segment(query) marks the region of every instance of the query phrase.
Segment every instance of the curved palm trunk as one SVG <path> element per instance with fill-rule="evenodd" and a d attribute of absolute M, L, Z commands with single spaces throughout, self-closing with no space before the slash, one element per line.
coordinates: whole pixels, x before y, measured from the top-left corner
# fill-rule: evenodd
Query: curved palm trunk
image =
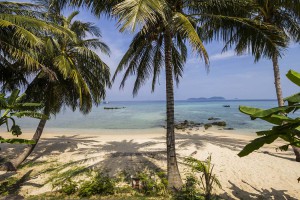
<path fill-rule="evenodd" d="M 168 187 L 171 189 L 180 189 L 182 186 L 182 182 L 177 163 L 175 145 L 174 121 L 174 101 L 173 80 L 171 58 L 172 53 L 171 50 L 171 44 L 172 40 L 169 32 L 167 31 L 166 30 L 165 41 L 165 61 L 166 83 L 166 98 L 167 120 L 167 133 L 166 137 L 167 149 L 167 167 L 168 183 Z"/>
<path fill-rule="evenodd" d="M 274 82 L 276 90 L 278 105 L 279 106 L 284 106 L 284 102 L 282 92 L 280 78 L 280 73 L 278 61 L 278 56 L 276 55 L 272 57 L 273 66 L 274 76 L 275 82 Z M 300 162 L 300 148 L 293 146 L 292 147 L 296 157 L 296 161 L 299 162 Z"/>
<path fill-rule="evenodd" d="M 30 145 L 26 148 L 25 149 L 22 154 L 21 154 L 16 158 L 10 162 L 8 162 L 4 164 L 0 167 L 1 170 L 10 171 L 16 171 L 19 165 L 25 161 L 27 157 L 31 154 L 38 142 L 43 132 L 44 126 L 45 128 L 46 122 L 48 120 L 42 119 L 41 119 L 39 123 L 35 133 L 32 139 L 33 140 L 35 141 L 35 144 Z"/>

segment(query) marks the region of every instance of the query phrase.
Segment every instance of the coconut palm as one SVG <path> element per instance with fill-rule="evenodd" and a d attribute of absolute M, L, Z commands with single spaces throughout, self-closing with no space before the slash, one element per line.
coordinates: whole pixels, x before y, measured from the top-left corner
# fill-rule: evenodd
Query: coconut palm
<path fill-rule="evenodd" d="M 230 34 L 225 39 L 227 43 L 225 47 L 225 50 L 234 45 L 235 45 L 235 51 L 239 54 L 247 52 L 253 53 L 256 62 L 262 57 L 267 58 L 272 60 L 274 74 L 276 93 L 279 107 L 284 105 L 281 86 L 278 60 L 283 54 L 283 52 L 291 41 L 298 42 L 300 41 L 300 0 L 294 0 L 249 0 L 247 3 L 247 9 L 251 12 L 245 13 L 246 17 L 259 22 L 270 25 L 278 29 L 278 31 L 273 33 L 273 38 L 277 37 L 281 42 L 274 45 L 262 45 L 269 39 L 258 35 L 254 32 L 246 29 L 238 29 Z M 216 28 L 212 24 L 211 28 Z"/>
<path fill-rule="evenodd" d="M 114 80 L 117 74 L 125 68 L 125 74 L 121 83 L 120 87 L 124 87 L 126 81 L 129 76 L 136 73 L 136 79 L 134 85 L 133 94 L 136 95 L 140 87 L 144 84 L 146 80 L 152 76 L 152 91 L 154 91 L 156 82 L 164 66 L 165 66 L 166 75 L 167 107 L 167 140 L 168 182 L 171 187 L 180 188 L 182 184 L 177 164 L 175 148 L 174 121 L 174 105 L 173 82 L 173 76 L 178 84 L 179 79 L 183 72 L 183 69 L 187 54 L 187 49 L 180 35 L 178 35 L 178 43 L 174 42 L 170 39 L 166 41 L 169 38 L 160 32 L 155 33 L 151 32 L 148 33 L 140 31 L 133 40 L 128 50 L 122 59 L 114 75 L 113 80 Z M 149 38 L 153 37 L 153 41 Z"/>
<path fill-rule="evenodd" d="M 249 0 L 247 3 L 247 8 L 250 12 L 245 12 L 246 17 L 253 20 L 273 26 L 279 31 L 272 33 L 272 38 L 277 38 L 278 43 L 271 45 L 262 45 L 269 42 L 269 38 L 266 38 L 262 35 L 257 35 L 257 33 L 247 29 L 237 29 L 229 34 L 225 39 L 227 43 L 225 46 L 224 50 L 226 50 L 232 46 L 235 46 L 235 50 L 238 54 L 242 54 L 248 51 L 255 57 L 255 61 L 257 61 L 262 57 L 272 60 L 273 65 L 274 79 L 278 106 L 284 106 L 284 100 L 283 100 L 278 59 L 283 56 L 284 51 L 288 46 L 290 42 L 300 42 L 300 0 L 272 0 L 274 1 L 266 0 Z M 296 161 L 300 161 L 300 149 L 296 147 L 293 147 L 296 157 Z M 212 21 L 208 21 L 209 26 L 216 31 L 217 28 Z"/>
<path fill-rule="evenodd" d="M 233 1 L 218 1 L 214 0 L 206 1 L 179 1 L 137 0 L 125 0 L 118 4 L 114 9 L 121 25 L 121 32 L 129 27 L 134 31 L 138 27 L 142 27 L 140 31 L 133 40 L 128 50 L 119 65 L 114 76 L 125 68 L 125 74 L 121 83 L 122 88 L 128 76 L 135 74 L 137 76 L 134 87 L 133 93 L 136 94 L 140 86 L 152 75 L 152 91 L 159 74 L 164 66 L 166 76 L 167 132 L 167 159 L 168 179 L 170 188 L 180 188 L 182 184 L 176 160 L 174 125 L 174 109 L 173 78 L 178 82 L 179 78 L 183 72 L 183 67 L 186 60 L 186 44 L 189 43 L 195 52 L 204 59 L 206 68 L 209 64 L 208 55 L 200 38 L 210 39 L 212 36 L 217 37 L 226 37 L 228 30 L 232 31 L 236 28 L 245 27 L 249 30 L 256 31 L 258 35 L 262 35 L 270 40 L 262 45 L 280 45 L 282 41 L 276 37 L 272 38 L 272 34 L 280 31 L 275 28 L 266 24 L 257 22 L 245 17 L 246 6 L 246 2 L 231 0 Z M 207 21 L 213 21 L 215 25 L 219 25 L 220 29 L 224 26 L 223 32 L 216 34 L 208 25 Z M 203 24 L 203 27 L 198 26 Z M 206 26 L 209 29 L 205 30 Z"/>
<path fill-rule="evenodd" d="M 75 39 L 65 36 L 54 35 L 44 38 L 46 45 L 40 55 L 39 62 L 51 69 L 56 74 L 56 80 L 52 80 L 45 72 L 41 71 L 29 85 L 26 91 L 28 97 L 27 101 L 33 101 L 42 102 L 44 106 L 43 114 L 49 115 L 58 113 L 62 107 L 70 107 L 73 111 L 78 108 L 82 113 L 87 114 L 91 109 L 93 104 L 98 105 L 105 96 L 105 88 L 110 85 L 110 73 L 108 67 L 92 49 L 99 49 L 104 53 L 109 54 L 109 47 L 98 39 L 84 39 L 87 33 L 96 36 L 101 36 L 100 31 L 97 27 L 90 23 L 86 23 L 72 19 L 80 12 L 74 12 L 67 18 L 61 16 L 61 25 L 69 29 L 77 35 L 76 41 Z M 37 143 L 28 146 L 16 159 L 11 162 L 16 169 L 31 153 L 39 141 L 47 120 L 41 119 L 32 140 Z"/>

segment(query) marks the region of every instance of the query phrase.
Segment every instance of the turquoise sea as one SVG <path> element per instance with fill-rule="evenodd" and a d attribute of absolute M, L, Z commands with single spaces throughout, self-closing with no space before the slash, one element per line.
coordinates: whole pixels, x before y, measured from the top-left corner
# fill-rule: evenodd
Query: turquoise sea
<path fill-rule="evenodd" d="M 84 115 L 77 111 L 73 112 L 68 109 L 62 111 L 48 121 L 46 127 L 56 129 L 89 129 L 93 130 L 102 129 L 144 129 L 157 128 L 164 125 L 165 117 L 165 101 L 129 101 L 125 102 L 121 101 L 115 102 L 109 102 L 109 104 L 102 104 L 98 107 L 94 107 L 88 115 Z M 240 113 L 238 109 L 239 105 L 252 106 L 262 108 L 269 108 L 277 106 L 277 101 L 273 100 L 229 100 L 225 101 L 212 101 L 204 102 L 182 101 L 175 101 L 175 120 L 178 121 L 188 120 L 190 121 L 207 123 L 209 117 L 215 117 L 227 122 L 227 127 L 233 128 L 237 130 L 242 130 L 248 132 L 253 132 L 270 128 L 271 126 L 267 123 L 261 120 L 251 120 L 249 116 Z M 35 129 L 39 120 L 27 119 L 18 119 L 18 122 L 23 129 Z M 123 109 L 109 110 L 105 110 L 104 107 L 126 107 Z M 230 105 L 230 108 L 223 107 L 223 105 Z"/>

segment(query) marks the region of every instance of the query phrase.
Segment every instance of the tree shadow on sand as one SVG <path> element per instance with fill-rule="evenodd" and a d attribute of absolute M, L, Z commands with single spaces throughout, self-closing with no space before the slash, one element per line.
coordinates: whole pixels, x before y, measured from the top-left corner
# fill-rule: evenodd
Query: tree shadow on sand
<path fill-rule="evenodd" d="M 230 190 L 232 191 L 231 195 L 232 195 L 236 198 L 232 198 L 228 193 L 221 194 L 220 197 L 230 200 L 233 199 L 239 199 L 243 200 L 254 199 L 266 200 L 270 199 L 281 200 L 297 200 L 297 199 L 285 193 L 288 191 L 284 190 L 277 190 L 273 188 L 269 189 L 258 189 L 254 187 L 248 183 L 244 181 L 242 182 L 244 183 L 251 187 L 251 188 L 256 191 L 254 193 L 248 192 L 242 189 L 230 181 L 229 182 L 231 185 Z"/>
<path fill-rule="evenodd" d="M 199 150 L 205 146 L 205 143 L 210 143 L 221 147 L 226 148 L 233 150 L 238 150 L 244 147 L 249 142 L 244 140 L 232 138 L 224 136 L 219 136 L 208 134 L 206 133 L 202 135 L 196 134 L 188 134 L 176 133 L 176 144 L 178 144 L 178 147 L 181 148 L 189 147 L 193 145 L 197 149 Z M 159 138 L 155 138 L 158 139 L 166 139 L 161 137 Z"/>
<path fill-rule="evenodd" d="M 61 163 L 57 169 L 63 169 L 74 166 L 82 165 L 89 169 L 100 169 L 108 171 L 110 175 L 114 175 L 119 172 L 125 170 L 131 173 L 142 171 L 147 168 L 154 171 L 158 171 L 163 170 L 156 164 L 159 162 L 166 162 L 166 152 L 165 148 L 148 148 L 161 142 L 149 142 L 139 143 L 132 140 L 112 141 L 102 144 L 99 141 L 94 139 L 100 136 L 83 137 L 78 135 L 72 135 L 70 136 L 59 136 L 52 138 L 43 138 L 37 145 L 35 149 L 23 165 L 24 166 L 29 166 L 40 162 L 44 159 L 52 158 L 65 152 L 68 152 L 72 154 L 73 160 L 67 163 Z M 43 173 L 48 171 L 46 169 Z M 165 163 L 161 165 L 165 166 Z M 48 172 L 51 172 L 50 168 Z"/>
<path fill-rule="evenodd" d="M 93 140 L 93 137 L 84 137 L 77 135 L 72 135 L 70 136 L 58 136 L 51 138 L 43 138 L 39 141 L 34 150 L 30 156 L 31 157 L 26 160 L 29 161 L 34 161 L 44 156 L 54 155 L 58 155 L 67 151 L 73 152 L 78 148 L 78 144 L 89 144 L 97 142 L 96 140 Z M 1 144 L 2 146 L 1 157 L 4 158 L 3 160 L 13 159 L 14 158 L 21 153 L 27 146 L 28 145 L 20 144 Z"/>
<path fill-rule="evenodd" d="M 88 167 L 92 169 L 98 169 L 107 170 L 110 175 L 115 175 L 119 172 L 124 170 L 132 174 L 148 169 L 155 171 L 159 171 L 163 170 L 155 163 L 160 162 L 165 162 L 166 158 L 166 153 L 165 149 L 144 149 L 158 144 L 157 142 L 150 142 L 138 143 L 133 140 L 124 140 L 122 141 L 112 141 L 102 145 L 92 145 L 92 148 L 79 148 L 75 154 L 80 154 L 88 152 L 91 154 L 103 153 L 105 154 L 100 160 L 98 155 L 87 157 L 87 158 L 75 161 L 71 164 L 83 163 L 87 163 L 92 162 Z"/>
<path fill-rule="evenodd" d="M 205 147 L 205 143 L 209 143 L 223 148 L 227 148 L 234 151 L 240 152 L 249 142 L 247 140 L 231 138 L 226 136 L 218 136 L 206 133 L 202 135 L 198 134 L 185 134 L 177 133 L 176 136 L 176 144 L 177 142 L 179 148 L 184 148 L 188 147 L 193 146 L 198 150 Z M 287 160 L 294 161 L 295 159 L 288 157 L 293 155 L 292 151 L 271 153 L 267 151 L 259 150 L 260 151 L 256 151 L 256 153 L 262 153 L 267 155 L 276 157 Z"/>

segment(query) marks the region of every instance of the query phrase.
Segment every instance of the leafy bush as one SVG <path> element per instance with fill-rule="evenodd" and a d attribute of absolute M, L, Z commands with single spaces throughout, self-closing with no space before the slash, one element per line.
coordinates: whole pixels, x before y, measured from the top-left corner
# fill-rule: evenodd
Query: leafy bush
<path fill-rule="evenodd" d="M 89 197 L 95 195 L 111 195 L 115 193 L 115 180 L 114 180 L 108 176 L 108 175 L 101 172 L 98 172 L 92 179 L 91 181 L 86 181 L 82 183 L 78 191 L 78 195 L 81 197 Z"/>
<path fill-rule="evenodd" d="M 157 196 L 166 195 L 167 193 L 167 187 L 168 181 L 167 183 L 167 178 L 164 172 L 160 172 L 154 173 L 155 172 L 150 172 L 150 174 L 145 172 L 142 172 L 137 175 L 137 176 L 140 180 L 142 185 L 140 192 L 148 196 L 154 196 L 159 195 Z M 150 175 L 151 173 L 152 175 L 152 176 Z"/>
<path fill-rule="evenodd" d="M 75 194 L 77 190 L 77 184 L 73 181 L 69 179 L 67 181 L 62 184 L 60 192 L 61 191 L 63 193 L 68 195 Z"/>
<path fill-rule="evenodd" d="M 192 200 L 201 200 L 205 198 L 201 195 L 201 194 L 198 188 L 197 190 L 197 184 L 198 186 L 199 182 L 195 176 L 194 175 L 190 175 L 186 177 L 186 181 L 184 185 L 181 189 L 181 190 L 176 193 L 175 192 L 174 199 L 177 200 L 187 200 L 185 199 Z"/>

